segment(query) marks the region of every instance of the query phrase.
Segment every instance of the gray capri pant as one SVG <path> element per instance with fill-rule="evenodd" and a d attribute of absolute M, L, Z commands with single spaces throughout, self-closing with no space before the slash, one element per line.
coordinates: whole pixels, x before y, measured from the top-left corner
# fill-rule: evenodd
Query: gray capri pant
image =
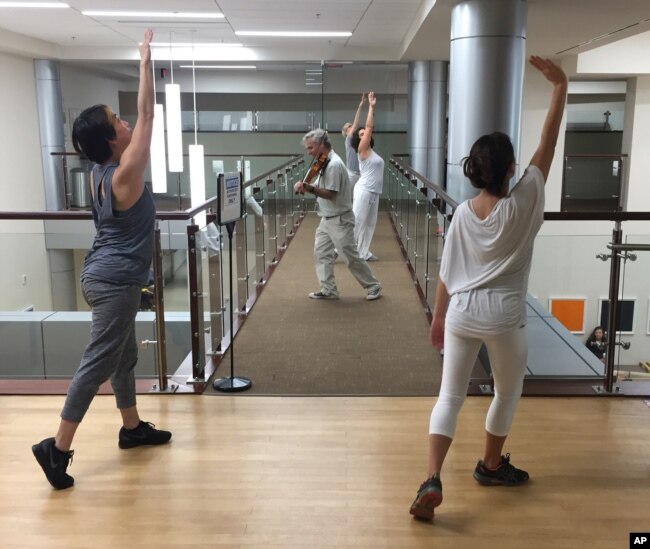
<path fill-rule="evenodd" d="M 74 376 L 68 389 L 67 397 L 61 415 L 62 419 L 77 423 L 81 422 L 101 384 L 110 378 L 118 409 L 124 409 L 136 405 L 135 378 L 134 370 L 137 362 L 138 349 L 135 337 L 135 318 L 140 305 L 141 287 L 136 284 L 112 284 L 92 279 L 85 279 L 81 281 L 84 298 L 92 309 L 92 322 L 90 340 L 85 350 L 79 367 Z"/>

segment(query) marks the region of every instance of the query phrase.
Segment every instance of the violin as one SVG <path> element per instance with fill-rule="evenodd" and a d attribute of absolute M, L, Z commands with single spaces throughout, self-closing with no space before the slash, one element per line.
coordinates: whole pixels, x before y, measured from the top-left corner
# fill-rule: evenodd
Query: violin
<path fill-rule="evenodd" d="M 303 179 L 303 183 L 309 184 L 315 178 L 317 174 L 325 169 L 329 161 L 328 158 L 328 153 L 323 153 L 313 162 L 308 171 Z M 304 190 L 303 193 L 299 193 L 304 195 Z"/>

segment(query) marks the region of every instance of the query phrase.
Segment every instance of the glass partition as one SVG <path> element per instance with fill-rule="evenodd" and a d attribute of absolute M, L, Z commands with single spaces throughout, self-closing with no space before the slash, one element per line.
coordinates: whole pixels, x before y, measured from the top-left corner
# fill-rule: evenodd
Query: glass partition
<path fill-rule="evenodd" d="M 618 327 L 616 353 L 617 379 L 624 392 L 634 392 L 629 383 L 650 381 L 650 288 L 648 284 L 648 274 L 650 267 L 650 234 L 631 229 L 630 234 L 624 235 L 623 244 L 631 246 L 633 250 L 620 252 L 621 268 L 620 299 L 617 323 Z"/>
<path fill-rule="evenodd" d="M 619 209 L 621 198 L 621 186 L 625 155 L 567 155 L 565 159 L 565 166 L 562 199 L 562 211 L 572 212 L 583 211 L 615 211 Z"/>
<path fill-rule="evenodd" d="M 247 213 L 236 224 L 231 243 L 227 228 L 217 226 L 210 210 L 216 204 L 213 198 L 194 211 L 158 211 L 157 251 L 149 279 L 142 289 L 141 308 L 136 320 L 136 336 L 142 345 L 136 375 L 143 380 L 156 378 L 163 369 L 163 382 L 168 376 L 164 362 L 177 380 L 185 374 L 182 392 L 197 390 L 212 372 L 206 369 L 212 358 L 221 356 L 229 342 L 231 311 L 236 331 L 257 296 L 257 287 L 268 277 L 267 250 L 269 241 L 284 246 L 293 233 L 293 220 L 302 204 L 289 191 L 304 169 L 302 156 L 286 157 L 272 169 L 245 184 L 244 196 Z M 16 349 L 3 358 L 0 378 L 29 378 L 46 379 L 69 378 L 74 372 L 87 342 L 91 316 L 78 282 L 85 255 L 96 235 L 91 212 L 0 212 L 4 250 L 14 258 L 0 276 L 0 280 L 8 290 L 0 299 L 0 337 L 3 349 Z M 164 359 L 157 356 L 156 348 L 163 348 L 158 334 L 161 326 L 164 331 Z M 166 383 L 149 385 L 152 390 L 166 390 Z M 269 261 L 275 260 L 279 251 L 276 245 Z M 230 159 L 234 164 L 245 159 Z M 232 259 L 232 282 L 229 274 Z"/>
<path fill-rule="evenodd" d="M 525 385 L 527 394 L 592 394 L 599 393 L 650 394 L 650 384 L 621 384 L 629 380 L 650 381 L 650 327 L 650 299 L 643 261 L 650 261 L 650 237 L 639 232 L 626 235 L 620 248 L 617 234 L 621 224 L 618 219 L 629 221 L 629 228 L 634 227 L 632 220 L 650 220 L 650 213 L 609 213 L 601 211 L 594 213 L 546 213 L 545 223 L 535 242 L 526 303 L 526 328 L 529 344 L 529 356 Z M 443 191 L 415 172 L 398 157 L 393 157 L 386 168 L 388 210 L 409 267 L 422 292 L 429 315 L 434 306 L 435 292 L 445 235 L 456 205 Z M 481 352 L 473 373 L 469 391 L 490 392 L 492 380 L 488 354 Z M 609 329 L 609 311 L 612 289 L 618 290 L 616 330 Z M 604 328 L 607 343 L 591 344 L 590 337 L 598 325 Z M 616 274 L 620 262 L 620 279 Z"/>

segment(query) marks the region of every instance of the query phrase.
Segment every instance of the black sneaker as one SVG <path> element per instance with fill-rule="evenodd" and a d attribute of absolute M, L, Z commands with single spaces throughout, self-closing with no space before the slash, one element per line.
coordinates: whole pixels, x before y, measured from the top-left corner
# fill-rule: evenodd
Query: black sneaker
<path fill-rule="evenodd" d="M 434 515 L 434 508 L 440 505 L 443 499 L 441 482 L 439 476 L 434 474 L 432 477 L 423 482 L 418 491 L 417 495 L 410 508 L 410 514 L 419 519 L 426 520 L 432 520 Z"/>
<path fill-rule="evenodd" d="M 148 422 L 140 421 L 139 426 L 131 430 L 122 427 L 119 432 L 119 441 L 118 445 L 122 450 L 144 445 L 158 445 L 167 443 L 171 438 L 172 434 L 168 431 L 160 430 L 156 429 L 154 424 Z"/>
<path fill-rule="evenodd" d="M 477 464 L 473 476 L 481 485 L 488 486 L 496 485 L 513 486 L 521 485 L 529 480 L 529 474 L 525 471 L 517 468 L 510 464 L 510 454 L 509 453 L 501 457 L 501 462 L 497 469 L 493 470 L 486 468 L 481 459 Z"/>
<path fill-rule="evenodd" d="M 73 486 L 74 482 L 74 478 L 66 473 L 67 467 L 72 461 L 74 451 L 70 451 L 66 452 L 58 450 L 55 446 L 55 438 L 51 437 L 43 440 L 39 443 L 32 446 L 32 451 L 36 459 L 43 470 L 47 479 L 55 489 L 65 489 Z"/>

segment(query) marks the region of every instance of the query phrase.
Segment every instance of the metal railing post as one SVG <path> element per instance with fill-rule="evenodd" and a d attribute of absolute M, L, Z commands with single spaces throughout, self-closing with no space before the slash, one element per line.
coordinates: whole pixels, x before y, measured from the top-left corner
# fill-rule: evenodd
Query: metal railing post
<path fill-rule="evenodd" d="M 154 294 L 156 317 L 155 315 L 156 335 L 156 350 L 158 382 L 158 387 L 160 391 L 164 391 L 168 390 L 167 369 L 166 338 L 163 286 L 162 252 L 161 239 L 161 234 L 159 223 L 156 221 L 154 233 L 154 255 L 153 259 L 154 277 Z"/>
<path fill-rule="evenodd" d="M 205 363 L 205 350 L 203 320 L 203 310 L 202 303 L 203 295 L 200 289 L 201 287 L 199 280 L 200 273 L 197 265 L 200 252 L 200 248 L 197 247 L 197 236 L 200 228 L 195 224 L 187 225 L 188 265 L 188 282 L 190 297 L 189 301 L 190 309 L 192 364 L 192 377 L 188 379 L 188 383 L 201 383 L 205 381 L 204 377 Z"/>
<path fill-rule="evenodd" d="M 618 249 L 613 249 L 611 254 L 609 296 L 608 327 L 608 345 L 605 384 L 605 391 L 611 393 L 613 390 L 614 380 L 615 352 L 617 341 L 617 334 L 618 298 L 620 278 L 620 259 Z M 622 231 L 620 221 L 616 221 L 612 234 L 612 245 L 616 246 L 622 244 Z"/>

